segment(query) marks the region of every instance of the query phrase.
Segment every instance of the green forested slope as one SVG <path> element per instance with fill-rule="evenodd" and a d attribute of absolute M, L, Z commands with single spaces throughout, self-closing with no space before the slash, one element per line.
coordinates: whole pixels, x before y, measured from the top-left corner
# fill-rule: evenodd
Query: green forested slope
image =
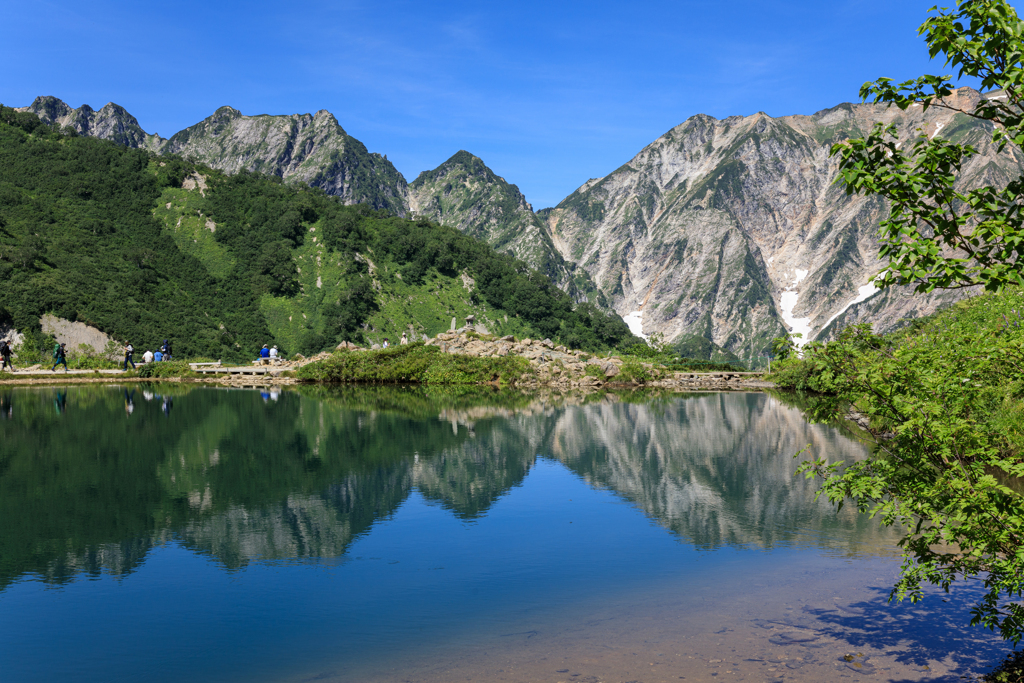
<path fill-rule="evenodd" d="M 264 343 L 275 342 L 287 352 L 314 352 L 344 341 L 371 342 L 406 331 L 433 335 L 472 312 L 496 331 L 550 337 L 578 347 L 595 349 L 634 343 L 624 323 L 585 305 L 576 306 L 545 277 L 456 230 L 424 220 L 413 222 L 362 206 L 345 206 L 321 190 L 281 183 L 280 179 L 244 172 L 231 176 L 172 157 L 159 157 L 42 124 L 33 114 L 0 109 L 0 317 L 26 335 L 27 346 L 44 346 L 38 316 L 47 313 L 93 325 L 118 339 L 149 345 L 173 337 L 178 355 L 239 359 L 251 356 Z"/>
<path fill-rule="evenodd" d="M 558 252 L 548 227 L 534 212 L 519 189 L 495 173 L 479 158 L 462 149 L 434 170 L 422 172 L 409 186 L 409 207 L 411 213 L 457 228 L 462 232 L 485 242 L 501 252 L 512 254 L 548 276 L 577 301 L 590 301 L 608 309 L 608 304 L 586 271 L 566 261 Z"/>

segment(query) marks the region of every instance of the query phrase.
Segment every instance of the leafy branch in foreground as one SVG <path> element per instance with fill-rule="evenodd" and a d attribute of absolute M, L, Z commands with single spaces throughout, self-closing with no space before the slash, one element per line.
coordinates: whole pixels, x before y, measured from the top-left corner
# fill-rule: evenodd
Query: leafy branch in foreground
<path fill-rule="evenodd" d="M 1024 607 L 1020 604 L 1024 583 L 1024 464 L 1021 457 L 1024 441 L 1018 428 L 1024 409 L 1024 329 L 1012 319 L 1024 305 L 1024 297 L 1015 293 L 980 297 L 937 318 L 916 332 L 888 337 L 874 336 L 866 325 L 847 328 L 837 341 L 804 349 L 804 357 L 783 363 L 804 365 L 832 395 L 819 402 L 811 417 L 821 420 L 841 418 L 849 406 L 872 419 L 870 429 L 876 439 L 875 451 L 869 459 L 846 467 L 820 459 L 802 464 L 800 472 L 823 478 L 822 492 L 836 506 L 849 499 L 860 511 L 879 516 L 884 524 L 903 527 L 907 532 L 900 544 L 905 555 L 901 576 L 893 590 L 892 598 L 921 600 L 925 583 L 948 590 L 957 578 L 981 581 L 986 591 L 973 610 L 972 624 L 999 630 L 1003 637 L 1018 643 L 1024 636 Z"/>
<path fill-rule="evenodd" d="M 832 154 L 839 156 L 841 177 L 849 194 L 878 194 L 889 200 L 891 215 L 880 224 L 881 258 L 888 262 L 874 282 L 881 287 L 916 283 L 917 292 L 980 285 L 994 292 L 1009 284 L 1024 285 L 1024 217 L 1021 212 L 1024 178 L 1013 179 L 1002 189 L 985 187 L 969 190 L 957 189 L 957 175 L 977 150 L 973 147 L 922 134 L 909 145 L 909 153 L 896 137 L 896 127 L 878 123 L 866 139 L 853 139 L 833 145 Z M 1006 0 L 960 0 L 954 11 L 939 10 L 920 27 L 932 57 L 943 54 L 947 64 L 958 69 L 958 76 L 978 78 L 987 94 L 972 108 L 959 106 L 953 98 L 952 77 L 927 75 L 895 85 L 888 77 L 862 86 L 861 98 L 906 109 L 915 106 L 944 108 L 993 125 L 992 140 L 1001 153 L 1009 146 L 1019 160 L 1024 146 L 1024 24 Z"/>
<path fill-rule="evenodd" d="M 980 285 L 990 292 L 909 331 L 885 338 L 872 335 L 868 326 L 849 328 L 834 343 L 806 345 L 802 357 L 783 360 L 774 378 L 780 386 L 807 387 L 830 395 L 810 412 L 813 419 L 841 418 L 848 405 L 867 419 L 877 447 L 867 460 L 845 467 L 820 459 L 802 464 L 802 473 L 823 479 L 822 492 L 837 506 L 850 499 L 860 511 L 880 516 L 883 524 L 904 527 L 903 568 L 890 598 L 921 600 L 925 583 L 948 590 L 958 578 L 982 582 L 985 591 L 973 610 L 972 624 L 987 626 L 1017 644 L 1024 638 L 1024 495 L 1024 442 L 1019 427 L 1024 418 L 1024 334 L 1019 323 L 1024 300 L 1015 286 L 1024 285 L 1024 177 L 1018 176 L 1001 187 L 963 188 L 961 173 L 977 149 L 923 133 L 911 141 L 898 141 L 895 127 L 877 124 L 866 139 L 851 139 L 833 147 L 848 194 L 879 194 L 889 202 L 890 216 L 880 224 L 882 271 L 874 281 L 879 287 L 914 284 L 918 292 Z M 1024 166 L 1024 24 L 1005 0 L 957 0 L 954 10 L 937 9 L 920 28 L 933 58 L 940 54 L 963 76 L 978 78 L 987 93 L 976 103 L 954 95 L 950 76 L 926 76 L 896 85 L 884 78 L 861 88 L 862 98 L 906 110 L 913 106 L 945 108 L 992 125 L 991 141 L 1011 165 Z"/>

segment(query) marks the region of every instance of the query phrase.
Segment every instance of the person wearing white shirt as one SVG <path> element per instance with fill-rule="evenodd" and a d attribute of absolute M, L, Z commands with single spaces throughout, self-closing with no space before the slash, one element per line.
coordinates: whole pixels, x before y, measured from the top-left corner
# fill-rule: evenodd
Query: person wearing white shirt
<path fill-rule="evenodd" d="M 143 354 L 143 359 L 145 363 L 152 363 L 154 359 L 154 355 L 152 351 L 148 350 Z"/>

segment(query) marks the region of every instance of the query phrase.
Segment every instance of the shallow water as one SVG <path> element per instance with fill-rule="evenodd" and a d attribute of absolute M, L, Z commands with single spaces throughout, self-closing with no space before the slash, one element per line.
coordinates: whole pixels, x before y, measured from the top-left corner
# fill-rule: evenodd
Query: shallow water
<path fill-rule="evenodd" d="M 592 396 L 584 400 L 397 389 L 269 391 L 163 388 L 78 387 L 6 390 L 0 394 L 0 634 L 0 669 L 3 681 L 409 681 L 493 680 L 526 681 L 828 680 L 870 674 L 874 680 L 954 680 L 995 662 L 1006 648 L 984 631 L 968 628 L 970 592 L 930 596 L 919 606 L 885 604 L 898 565 L 893 532 L 862 516 L 814 500 L 814 484 L 794 475 L 799 449 L 850 461 L 864 456 L 866 447 L 828 426 L 807 424 L 800 411 L 764 394 L 710 393 L 666 397 Z"/>

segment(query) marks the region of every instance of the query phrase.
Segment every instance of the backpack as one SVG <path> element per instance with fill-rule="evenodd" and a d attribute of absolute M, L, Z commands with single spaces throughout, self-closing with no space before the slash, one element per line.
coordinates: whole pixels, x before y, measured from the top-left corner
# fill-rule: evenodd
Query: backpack
<path fill-rule="evenodd" d="M 59 358 L 61 348 L 59 343 L 55 345 L 53 353 L 53 358 L 55 359 Z"/>

